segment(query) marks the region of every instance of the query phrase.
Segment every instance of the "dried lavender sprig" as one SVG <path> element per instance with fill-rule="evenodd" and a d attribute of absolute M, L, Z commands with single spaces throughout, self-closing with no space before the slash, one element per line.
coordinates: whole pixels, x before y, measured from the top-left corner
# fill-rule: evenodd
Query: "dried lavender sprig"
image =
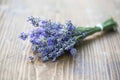
<path fill-rule="evenodd" d="M 77 50 L 74 47 L 74 45 L 88 36 L 93 34 L 102 30 L 105 31 L 109 31 L 115 28 L 116 24 L 116 22 L 112 19 L 113 18 L 109 19 L 102 24 L 98 26 L 92 27 L 75 27 L 72 23 L 71 21 L 67 21 L 66 24 L 56 23 L 58 22 L 53 22 L 50 20 L 43 20 L 39 18 L 35 18 L 31 16 L 31 17 L 28 18 L 28 21 L 35 27 L 37 28 L 35 29 L 33 29 L 28 35 L 25 33 L 21 33 L 20 38 L 24 40 L 29 36 L 30 40 L 30 41 L 32 44 L 32 49 L 35 54 L 33 55 L 35 56 L 30 56 L 29 58 L 31 62 L 34 62 L 35 59 L 40 58 L 43 60 L 41 61 L 46 61 L 52 59 L 50 60 L 54 61 L 66 51 L 70 51 L 71 55 L 73 55 L 74 56 Z"/>

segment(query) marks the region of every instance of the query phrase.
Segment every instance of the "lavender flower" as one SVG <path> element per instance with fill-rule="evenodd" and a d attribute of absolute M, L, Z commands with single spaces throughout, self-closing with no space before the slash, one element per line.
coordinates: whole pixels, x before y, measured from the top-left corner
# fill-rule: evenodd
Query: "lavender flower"
<path fill-rule="evenodd" d="M 26 40 L 28 36 L 26 33 L 22 32 L 19 36 L 19 38 L 23 39 L 21 40 Z"/>
<path fill-rule="evenodd" d="M 70 20 L 65 23 L 67 24 L 62 24 L 57 22 L 53 22 L 50 20 L 45 20 L 45 19 L 43 20 L 39 18 L 35 18 L 32 16 L 28 18 L 28 22 L 29 22 L 36 28 L 34 29 L 27 34 L 23 32 L 21 33 L 19 37 L 23 40 L 27 40 L 26 39 L 28 36 L 30 39 L 30 41 L 32 45 L 32 51 L 35 53 L 33 57 L 31 55 L 29 58 L 31 62 L 34 62 L 35 59 L 40 58 L 41 58 L 42 62 L 43 61 L 51 60 L 54 61 L 66 51 L 69 51 L 73 57 L 75 55 L 77 51 L 74 47 L 74 46 L 79 43 L 78 42 L 83 40 L 83 39 L 89 35 L 90 35 L 101 30 L 100 29 L 99 27 L 93 27 L 95 28 L 91 27 L 86 28 L 84 27 L 75 27 Z M 109 21 L 103 24 L 103 25 L 107 24 L 107 26 L 105 26 L 104 25 L 105 29 L 109 29 L 109 30 L 113 28 L 113 27 L 106 28 L 107 27 L 112 25 L 116 24 L 113 20 L 109 19 L 111 20 L 107 20 Z"/>
<path fill-rule="evenodd" d="M 71 48 L 70 52 L 72 56 L 76 56 L 75 55 L 77 51 L 75 48 Z"/>

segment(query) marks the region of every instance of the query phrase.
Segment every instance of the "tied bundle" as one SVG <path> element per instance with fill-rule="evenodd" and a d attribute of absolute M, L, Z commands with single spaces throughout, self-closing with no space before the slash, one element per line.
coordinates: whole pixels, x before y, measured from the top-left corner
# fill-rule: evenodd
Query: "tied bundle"
<path fill-rule="evenodd" d="M 93 27 L 80 27 L 73 25 L 71 21 L 70 20 L 68 21 L 64 24 L 62 24 L 58 22 L 52 22 L 54 21 L 38 18 L 36 18 L 32 16 L 30 17 L 28 17 L 28 22 L 30 22 L 34 27 L 30 32 L 26 33 L 22 32 L 19 36 L 22 40 L 27 40 L 25 39 L 29 38 L 30 42 L 32 45 L 32 50 L 34 54 L 33 56 L 29 56 L 29 60 L 32 62 L 36 61 L 35 60 L 40 58 L 43 62 L 50 60 L 54 61 L 60 56 L 66 52 L 64 51 L 69 51 L 69 52 L 72 56 L 76 56 L 75 55 L 77 51 L 75 47 L 73 47 L 77 44 L 78 44 L 84 40 L 84 38 L 97 32 L 104 31 L 109 31 L 116 30 L 117 23 L 111 18 L 107 20 L 101 24 L 97 25 Z"/>

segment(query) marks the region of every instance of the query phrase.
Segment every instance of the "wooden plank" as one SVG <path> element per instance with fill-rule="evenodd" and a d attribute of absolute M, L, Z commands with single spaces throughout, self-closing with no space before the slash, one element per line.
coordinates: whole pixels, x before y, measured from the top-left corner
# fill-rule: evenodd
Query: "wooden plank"
<path fill-rule="evenodd" d="M 107 34 L 99 33 L 96 34 L 86 39 L 82 45 L 77 47 L 77 53 L 75 58 L 72 58 L 69 54 L 65 54 L 65 55 L 60 57 L 56 62 L 52 63 L 53 62 L 48 62 L 44 63 L 40 61 L 36 61 L 34 64 L 28 63 L 27 59 L 28 55 L 32 54 L 31 50 L 30 49 L 31 46 L 28 40 L 24 42 L 18 39 L 18 34 L 23 31 L 28 31 L 32 28 L 31 25 L 26 22 L 26 18 L 31 15 L 36 16 L 42 17 L 49 18 L 55 21 L 59 21 L 63 23 L 66 22 L 64 21 L 70 19 L 72 20 L 74 24 L 84 26 L 89 25 L 94 26 L 94 25 L 103 21 L 112 16 L 118 23 L 119 26 L 120 24 L 120 0 L 35 0 L 37 1 L 29 0 L 0 0 L 0 80 L 120 80 L 120 40 L 120 28 L 118 25 L 118 32 L 112 32 Z"/>

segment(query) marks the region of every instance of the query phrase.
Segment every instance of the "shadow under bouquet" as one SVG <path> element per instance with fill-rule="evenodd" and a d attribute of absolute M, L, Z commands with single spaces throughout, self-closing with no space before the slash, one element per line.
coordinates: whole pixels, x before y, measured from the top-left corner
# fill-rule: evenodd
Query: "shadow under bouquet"
<path fill-rule="evenodd" d="M 22 40 L 27 40 L 25 39 L 29 38 L 29 40 L 32 45 L 32 50 L 34 54 L 33 56 L 29 56 L 29 60 L 32 62 L 36 61 L 35 60 L 40 58 L 43 62 L 50 60 L 55 61 L 60 56 L 66 52 L 64 51 L 69 51 L 69 53 L 73 56 L 75 55 L 77 51 L 75 47 L 74 46 L 82 41 L 88 36 L 93 34 L 97 32 L 104 31 L 109 31 L 116 30 L 117 23 L 111 18 L 107 20 L 101 24 L 97 25 L 93 27 L 80 27 L 74 26 L 70 20 L 68 21 L 64 24 L 62 24 L 58 22 L 52 22 L 54 21 L 38 18 L 36 18 L 32 16 L 30 17 L 28 17 L 28 22 L 30 22 L 34 27 L 30 32 L 26 33 L 22 32 L 19 36 Z"/>

